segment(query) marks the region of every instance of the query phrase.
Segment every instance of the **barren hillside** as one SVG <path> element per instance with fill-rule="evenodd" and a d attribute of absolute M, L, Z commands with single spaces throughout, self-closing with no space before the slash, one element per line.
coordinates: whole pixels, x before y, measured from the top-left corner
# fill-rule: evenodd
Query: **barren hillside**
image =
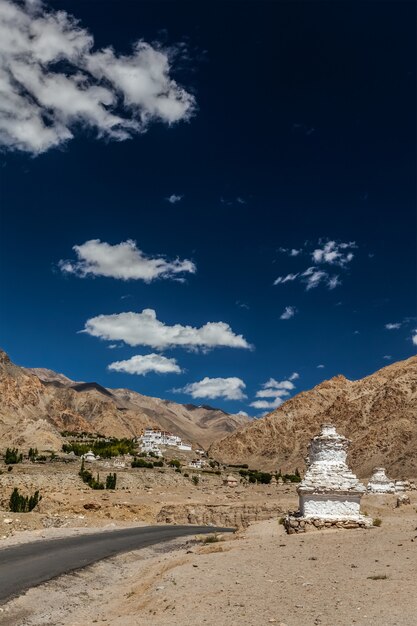
<path fill-rule="evenodd" d="M 266 417 L 253 421 L 245 428 L 213 444 L 210 449 L 211 456 L 224 462 L 237 463 L 248 463 L 253 466 L 266 469 L 280 468 L 284 471 L 293 471 L 296 467 L 303 468 L 308 443 L 323 422 L 333 422 L 340 432 L 352 439 L 350 460 L 356 472 L 363 476 L 369 474 L 374 466 L 383 465 L 393 477 L 416 475 L 417 471 L 417 356 L 406 360 L 392 364 L 361 380 L 351 381 L 342 376 L 338 376 L 292 398 Z"/>

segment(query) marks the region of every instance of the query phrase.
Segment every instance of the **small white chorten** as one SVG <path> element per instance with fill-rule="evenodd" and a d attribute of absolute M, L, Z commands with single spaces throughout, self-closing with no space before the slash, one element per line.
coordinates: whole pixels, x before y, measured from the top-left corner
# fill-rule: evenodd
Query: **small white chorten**
<path fill-rule="evenodd" d="M 289 534 L 303 532 L 313 528 L 319 529 L 328 528 L 368 528 L 373 521 L 360 513 L 360 501 L 366 487 L 361 484 L 346 464 L 347 450 L 350 441 L 337 433 L 335 427 L 330 424 L 322 424 L 320 433 L 311 440 L 306 474 L 297 489 L 299 496 L 299 510 L 293 513 L 289 513 L 284 520 L 284 526 Z"/>
<path fill-rule="evenodd" d="M 226 486 L 233 487 L 237 487 L 238 485 L 238 481 L 236 477 L 231 474 L 230 473 L 224 481 L 224 483 Z"/>
<path fill-rule="evenodd" d="M 95 462 L 97 459 L 93 452 L 90 450 L 82 456 L 85 462 Z"/>
<path fill-rule="evenodd" d="M 350 470 L 346 463 L 347 451 L 350 441 L 337 433 L 335 427 L 330 424 L 323 424 L 320 433 L 312 439 L 309 448 L 309 455 L 308 468 L 304 477 L 298 488 L 300 513 L 304 518 L 340 519 L 357 521 L 362 518 L 360 511 L 360 499 L 365 491 L 364 487 Z"/>
<path fill-rule="evenodd" d="M 386 474 L 385 468 L 379 467 L 374 469 L 373 473 L 369 482 L 367 486 L 367 491 L 371 493 L 395 493 L 395 483 L 388 478 Z"/>

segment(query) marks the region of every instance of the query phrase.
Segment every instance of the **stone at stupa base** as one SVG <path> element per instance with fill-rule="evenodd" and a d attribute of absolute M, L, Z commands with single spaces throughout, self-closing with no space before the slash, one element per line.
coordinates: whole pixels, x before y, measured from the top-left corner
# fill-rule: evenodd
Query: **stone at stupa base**
<path fill-rule="evenodd" d="M 288 534 L 301 533 L 312 530 L 339 529 L 361 529 L 369 528 L 372 524 L 372 519 L 361 515 L 356 519 L 340 519 L 334 518 L 330 519 L 310 517 L 307 518 L 300 516 L 298 512 L 288 514 L 284 521 L 284 526 Z"/>
<path fill-rule="evenodd" d="M 365 489 L 346 464 L 347 449 L 350 442 L 344 437 L 338 434 L 334 426 L 329 424 L 323 424 L 319 434 L 312 439 L 309 448 L 308 468 L 304 477 L 297 489 L 299 496 L 299 510 L 294 513 L 289 513 L 283 522 L 288 533 L 303 532 L 309 529 L 340 528 L 368 528 L 373 521 L 360 513 L 360 501 Z"/>

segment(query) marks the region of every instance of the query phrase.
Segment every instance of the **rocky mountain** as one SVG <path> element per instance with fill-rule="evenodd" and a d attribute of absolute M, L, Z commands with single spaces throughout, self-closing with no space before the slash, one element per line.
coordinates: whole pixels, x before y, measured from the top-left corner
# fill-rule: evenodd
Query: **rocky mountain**
<path fill-rule="evenodd" d="M 339 432 L 352 440 L 349 460 L 355 472 L 363 476 L 370 475 L 373 467 L 383 465 L 393 478 L 417 475 L 417 356 L 394 363 L 361 380 L 351 381 L 342 376 L 337 376 L 316 386 L 312 390 L 300 393 L 263 418 L 253 421 L 246 427 L 213 444 L 208 452 L 218 460 L 230 463 L 248 463 L 255 468 L 268 469 L 280 468 L 287 473 L 303 467 L 309 441 L 318 431 L 321 423 L 328 422 L 335 424 Z"/>
<path fill-rule="evenodd" d="M 0 438 L 3 446 L 37 447 L 41 450 L 60 450 L 63 440 L 60 434 L 63 430 L 100 433 L 107 436 L 128 437 L 139 435 L 146 426 L 159 427 L 170 430 L 189 442 L 207 448 L 211 443 L 245 424 L 248 418 L 228 414 L 213 408 L 179 404 L 145 396 L 127 389 L 108 389 L 94 382 L 76 382 L 61 374 L 42 368 L 23 368 L 12 363 L 5 352 L 0 351 Z"/>

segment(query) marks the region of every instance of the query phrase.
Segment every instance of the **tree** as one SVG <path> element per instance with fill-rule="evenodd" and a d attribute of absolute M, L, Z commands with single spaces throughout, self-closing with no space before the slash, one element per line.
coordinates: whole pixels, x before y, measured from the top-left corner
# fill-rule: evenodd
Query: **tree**
<path fill-rule="evenodd" d="M 32 511 L 37 505 L 42 498 L 39 494 L 38 489 L 31 497 L 20 495 L 17 486 L 13 491 L 10 498 L 9 503 L 9 508 L 11 512 L 19 513 Z"/>

